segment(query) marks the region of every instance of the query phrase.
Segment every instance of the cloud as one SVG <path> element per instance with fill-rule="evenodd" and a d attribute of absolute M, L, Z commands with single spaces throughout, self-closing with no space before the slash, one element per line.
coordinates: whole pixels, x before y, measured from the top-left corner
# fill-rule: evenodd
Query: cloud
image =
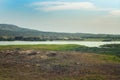
<path fill-rule="evenodd" d="M 67 10 L 82 10 L 97 11 L 103 11 L 109 13 L 106 15 L 111 16 L 120 16 L 120 10 L 119 9 L 111 8 L 103 8 L 97 7 L 94 3 L 90 2 L 70 2 L 56 1 L 57 2 L 53 1 L 50 1 L 46 2 L 35 2 L 30 5 L 36 10 L 41 11 L 41 10 L 44 11 L 52 11 Z"/>
<path fill-rule="evenodd" d="M 40 10 L 46 11 L 50 11 L 63 10 L 74 10 L 85 9 L 89 10 L 94 9 L 96 9 L 96 7 L 93 3 L 89 2 L 36 2 L 31 4 L 34 6 L 36 6 L 35 9 Z"/>
<path fill-rule="evenodd" d="M 120 16 L 120 10 L 111 10 L 109 14 L 115 16 Z"/>

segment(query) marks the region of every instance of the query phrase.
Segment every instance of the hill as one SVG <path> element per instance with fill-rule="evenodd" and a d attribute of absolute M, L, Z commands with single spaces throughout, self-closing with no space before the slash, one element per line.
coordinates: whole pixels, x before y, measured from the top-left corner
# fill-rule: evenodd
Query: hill
<path fill-rule="evenodd" d="M 0 24 L 0 36 L 40 36 L 38 35 L 43 32 L 35 30 L 24 28 L 22 28 L 15 25 L 7 24 Z"/>
<path fill-rule="evenodd" d="M 63 33 L 51 32 L 47 32 L 41 31 L 30 29 L 20 27 L 15 25 L 9 24 L 0 24 L 0 40 L 29 40 L 31 41 L 36 40 L 34 41 L 38 40 L 36 41 L 45 40 L 102 40 L 107 41 L 116 40 L 120 40 L 120 35 L 116 35 L 104 34 L 96 34 L 80 33 Z"/>

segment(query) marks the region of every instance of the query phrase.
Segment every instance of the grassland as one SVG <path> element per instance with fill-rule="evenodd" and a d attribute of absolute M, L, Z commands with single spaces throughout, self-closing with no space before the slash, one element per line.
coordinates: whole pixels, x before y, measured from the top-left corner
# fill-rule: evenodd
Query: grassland
<path fill-rule="evenodd" d="M 18 45 L 4 46 L 0 46 L 0 80 L 119 80 L 120 78 L 120 61 L 119 52 L 120 48 L 119 45 L 114 45 L 105 45 L 98 48 L 95 47 L 91 48 L 85 46 L 75 45 Z"/>

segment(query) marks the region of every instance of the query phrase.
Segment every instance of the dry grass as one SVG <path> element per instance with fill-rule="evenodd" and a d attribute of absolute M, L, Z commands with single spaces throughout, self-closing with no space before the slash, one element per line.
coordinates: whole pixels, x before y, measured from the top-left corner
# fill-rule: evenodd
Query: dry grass
<path fill-rule="evenodd" d="M 0 52 L 0 80 L 119 80 L 120 78 L 120 62 L 113 58 L 116 56 L 108 55 L 99 54 L 91 53 L 85 53 L 70 51 L 66 52 L 60 51 L 54 51 L 36 50 L 6 50 Z"/>

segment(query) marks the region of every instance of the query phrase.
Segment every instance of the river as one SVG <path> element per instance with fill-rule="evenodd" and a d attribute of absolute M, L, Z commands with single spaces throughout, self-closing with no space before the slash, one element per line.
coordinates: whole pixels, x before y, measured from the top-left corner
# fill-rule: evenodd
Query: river
<path fill-rule="evenodd" d="M 0 41 L 0 45 L 27 45 L 40 44 L 71 44 L 84 45 L 90 47 L 97 47 L 101 45 L 108 44 L 120 44 L 120 41 L 117 41 L 105 42 L 91 41 Z"/>

